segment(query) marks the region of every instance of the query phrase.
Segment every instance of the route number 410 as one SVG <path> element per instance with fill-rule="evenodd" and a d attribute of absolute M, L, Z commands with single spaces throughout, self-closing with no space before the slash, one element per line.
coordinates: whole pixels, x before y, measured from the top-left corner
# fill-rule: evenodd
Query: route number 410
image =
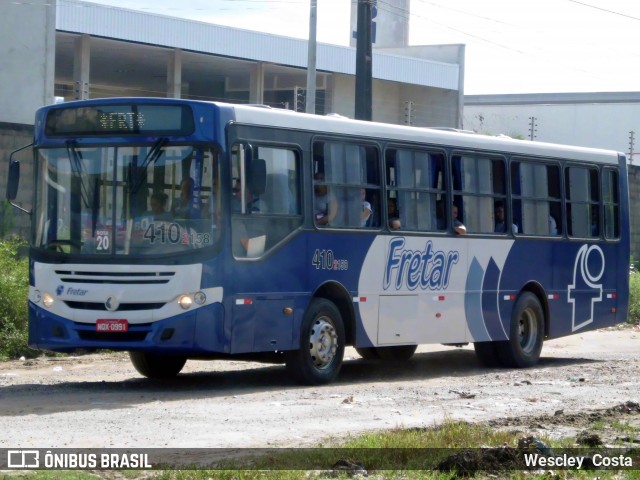
<path fill-rule="evenodd" d="M 348 260 L 344 259 L 336 259 L 332 250 L 324 250 L 316 249 L 313 256 L 312 260 L 312 264 L 316 269 L 329 270 L 348 270 Z"/>

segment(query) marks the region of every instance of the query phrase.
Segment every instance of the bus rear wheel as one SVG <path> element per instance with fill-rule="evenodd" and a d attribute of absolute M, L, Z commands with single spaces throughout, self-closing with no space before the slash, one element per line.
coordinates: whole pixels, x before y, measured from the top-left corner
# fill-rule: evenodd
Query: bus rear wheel
<path fill-rule="evenodd" d="M 285 361 L 288 372 L 298 382 L 310 385 L 326 384 L 334 380 L 338 375 L 342 365 L 345 346 L 345 333 L 341 314 L 333 302 L 318 297 L 310 303 L 302 322 L 300 334 L 300 348 L 296 350 L 285 352 Z"/>
<path fill-rule="evenodd" d="M 496 342 L 474 342 L 474 348 L 476 355 L 480 363 L 485 367 L 493 368 L 502 366 L 502 364 L 498 354 L 496 346 Z"/>
<path fill-rule="evenodd" d="M 144 352 L 129 352 L 130 359 L 135 369 L 141 374 L 146 377 L 154 379 L 165 379 L 175 377 L 182 369 L 186 362 L 186 358 L 181 356 L 158 355 Z"/>
<path fill-rule="evenodd" d="M 398 346 L 374 347 L 364 347 L 356 348 L 356 352 L 364 359 L 373 360 L 400 361 L 407 361 L 413 356 L 417 348 L 417 345 L 402 345 Z"/>
<path fill-rule="evenodd" d="M 377 347 L 376 351 L 380 359 L 390 361 L 406 361 L 410 359 L 414 354 L 417 348 L 417 345 L 402 345 L 398 346 Z"/>
<path fill-rule="evenodd" d="M 496 351 L 502 365 L 508 367 L 525 368 L 537 364 L 539 360 L 544 338 L 544 315 L 542 307 L 537 297 L 532 292 L 524 292 L 519 297 L 512 312 L 509 335 L 509 340 L 495 343 Z"/>

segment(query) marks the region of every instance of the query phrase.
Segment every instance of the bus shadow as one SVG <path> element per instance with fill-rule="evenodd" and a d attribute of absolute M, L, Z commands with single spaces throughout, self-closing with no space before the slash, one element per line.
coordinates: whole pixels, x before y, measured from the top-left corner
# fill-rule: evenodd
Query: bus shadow
<path fill-rule="evenodd" d="M 420 381 L 448 377 L 456 377 L 466 384 L 474 384 L 466 378 L 517 371 L 498 368 L 493 369 L 482 367 L 471 350 L 452 350 L 417 354 L 407 361 L 399 362 L 368 360 L 360 358 L 347 358 L 344 363 L 339 378 L 330 386 L 304 387 L 293 382 L 282 365 L 256 366 L 252 363 L 247 369 L 218 371 L 205 370 L 209 362 L 203 362 L 203 370 L 181 374 L 177 377 L 169 380 L 153 380 L 140 377 L 119 381 L 92 381 L 66 382 L 52 385 L 26 384 L 7 386 L 0 389 L 3 399 L 3 411 L 0 416 L 44 415 L 53 413 L 93 409 L 103 410 L 129 408 L 156 402 L 207 399 L 227 399 L 231 401 L 239 396 L 288 390 L 318 389 L 367 383 L 389 383 L 415 380 Z M 538 366 L 525 371 L 533 372 L 540 368 L 573 366 L 595 363 L 599 361 L 585 358 L 542 357 Z M 55 401 L 57 396 L 65 401 Z M 212 369 L 216 364 L 210 363 Z"/>
<path fill-rule="evenodd" d="M 483 366 L 478 360 L 473 350 L 465 349 L 423 353 L 417 353 L 409 361 L 393 362 L 359 359 L 344 363 L 338 383 L 359 383 L 377 381 L 386 382 L 413 380 L 426 380 L 447 377 L 469 377 L 495 373 L 519 371 L 524 372 L 549 367 L 559 367 L 600 362 L 596 360 L 583 358 L 541 357 L 538 365 L 526 370 L 519 370 L 500 368 L 491 368 Z"/>

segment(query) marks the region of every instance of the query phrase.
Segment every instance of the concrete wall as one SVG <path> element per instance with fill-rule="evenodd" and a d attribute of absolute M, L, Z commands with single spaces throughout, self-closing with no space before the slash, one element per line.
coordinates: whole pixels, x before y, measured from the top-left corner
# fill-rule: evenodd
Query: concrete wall
<path fill-rule="evenodd" d="M 439 89 L 378 80 L 372 82 L 373 94 L 372 116 L 374 121 L 397 124 L 407 124 L 410 117 L 410 125 L 424 127 L 449 127 L 458 128 L 458 117 L 457 110 L 450 105 L 457 103 L 458 91 Z M 328 107 L 327 112 L 337 113 L 354 119 L 355 112 L 354 99 L 355 77 L 345 75 L 333 74 L 329 84 L 327 101 Z M 407 113 L 407 102 L 413 102 L 411 115 Z"/>
<path fill-rule="evenodd" d="M 55 20 L 56 4 L 55 0 L 30 0 L 26 2 L 0 1 L 0 56 L 2 63 L 0 70 L 0 106 L 0 122 L 8 122 L 22 124 L 33 124 L 35 109 L 53 102 L 55 55 Z"/>
<path fill-rule="evenodd" d="M 31 217 L 9 205 L 5 205 L 6 191 L 6 181 L 9 162 L 8 161 L 11 152 L 32 142 L 33 138 L 33 127 L 29 125 L 12 124 L 0 122 L 0 202 L 2 206 L 0 220 L 3 224 L 2 232 L 10 226 L 13 233 L 24 238 L 28 238 Z M 31 195 L 33 191 L 33 166 L 31 148 L 18 153 L 14 158 L 21 161 L 21 174 L 17 202 L 27 208 L 31 208 Z"/>

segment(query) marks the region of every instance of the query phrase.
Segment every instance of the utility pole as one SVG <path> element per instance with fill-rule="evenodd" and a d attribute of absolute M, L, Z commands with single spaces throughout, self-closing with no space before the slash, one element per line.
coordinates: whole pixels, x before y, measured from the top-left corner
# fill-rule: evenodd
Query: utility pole
<path fill-rule="evenodd" d="M 405 124 L 411 126 L 413 123 L 413 109 L 414 105 L 413 101 L 406 101 L 405 104 Z"/>
<path fill-rule="evenodd" d="M 536 122 L 537 118 L 533 116 L 532 116 L 530 117 L 529 118 L 529 130 L 530 140 L 533 141 L 537 136 L 537 126 L 538 126 Z"/>
<path fill-rule="evenodd" d="M 355 96 L 355 119 L 371 121 L 372 117 L 372 38 L 371 34 L 372 20 L 372 4 L 376 0 L 358 0 L 357 13 L 357 24 L 356 65 Z"/>
<path fill-rule="evenodd" d="M 633 164 L 634 146 L 635 142 L 634 135 L 635 137 L 635 132 L 630 130 L 629 135 L 629 162 Z"/>
<path fill-rule="evenodd" d="M 315 114 L 316 104 L 316 49 L 317 11 L 317 0 L 310 0 L 310 16 L 308 50 L 307 73 L 306 100 L 306 107 L 305 111 L 308 113 Z"/>
<path fill-rule="evenodd" d="M 303 88 L 301 87 L 296 86 L 295 88 L 294 86 L 294 111 L 299 112 L 300 112 L 304 111 L 305 97 L 305 93 Z"/>

